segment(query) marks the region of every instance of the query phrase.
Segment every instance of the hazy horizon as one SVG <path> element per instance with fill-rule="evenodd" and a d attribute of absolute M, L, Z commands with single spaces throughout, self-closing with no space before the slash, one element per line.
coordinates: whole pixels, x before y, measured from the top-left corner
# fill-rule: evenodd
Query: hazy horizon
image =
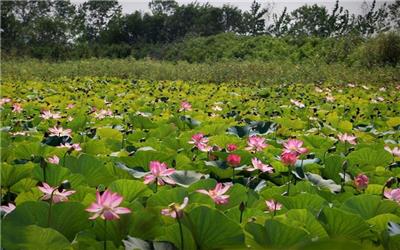
<path fill-rule="evenodd" d="M 318 0 L 320 1 L 312 0 L 302 0 L 298 1 L 292 0 L 259 0 L 258 2 L 262 4 L 263 7 L 272 6 L 272 13 L 281 13 L 286 6 L 289 12 L 303 5 L 308 4 L 310 5 L 315 4 L 321 5 L 327 7 L 329 11 L 334 7 L 336 0 Z M 243 0 L 233 0 L 229 1 L 223 0 L 176 0 L 180 4 L 187 4 L 192 2 L 205 3 L 209 3 L 214 6 L 221 6 L 225 4 L 236 6 L 242 10 L 249 10 L 252 0 L 245 1 Z M 134 1 L 130 0 L 119 0 L 118 2 L 120 3 L 123 9 L 123 13 L 131 13 L 137 10 L 143 12 L 149 12 L 148 4 L 151 0 L 138 0 Z M 350 13 L 359 14 L 363 12 L 361 7 L 364 1 L 356 0 L 343 0 L 339 2 L 341 6 L 350 11 Z M 376 0 L 378 7 L 385 3 L 390 3 L 395 1 Z M 73 0 L 70 2 L 77 3 L 82 3 L 86 0 Z M 367 1 L 368 4 L 372 3 L 372 0 Z"/>

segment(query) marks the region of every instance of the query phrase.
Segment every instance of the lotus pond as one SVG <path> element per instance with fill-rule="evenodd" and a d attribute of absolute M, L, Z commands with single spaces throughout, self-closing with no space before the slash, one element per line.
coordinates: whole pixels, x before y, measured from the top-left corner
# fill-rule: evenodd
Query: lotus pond
<path fill-rule="evenodd" d="M 64 79 L 52 82 L 3 82 L 1 88 L 1 175 L 2 247 L 7 250 L 22 249 L 229 249 L 400 249 L 400 103 L 399 86 L 381 86 L 354 84 L 332 85 L 299 84 L 279 85 L 204 84 L 175 81 L 132 81 L 108 78 L 83 78 L 74 80 Z"/>

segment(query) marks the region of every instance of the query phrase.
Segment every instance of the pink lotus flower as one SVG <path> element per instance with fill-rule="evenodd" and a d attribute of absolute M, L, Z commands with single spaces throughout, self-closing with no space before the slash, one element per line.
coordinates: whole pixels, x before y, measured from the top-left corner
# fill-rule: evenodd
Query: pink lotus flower
<path fill-rule="evenodd" d="M 270 200 L 265 201 L 266 205 L 267 205 L 267 209 L 271 212 L 277 211 L 282 209 L 282 204 L 281 204 L 278 202 L 272 199 Z"/>
<path fill-rule="evenodd" d="M 315 87 L 315 91 L 318 93 L 322 93 L 323 91 L 321 88 L 317 87 Z"/>
<path fill-rule="evenodd" d="M 251 162 L 253 167 L 245 169 L 248 171 L 260 170 L 261 172 L 266 173 L 264 172 L 273 173 L 273 168 L 270 166 L 266 164 L 263 164 L 260 160 L 256 158 L 252 158 Z"/>
<path fill-rule="evenodd" d="M 41 115 L 39 116 L 42 118 L 46 120 L 50 119 L 51 117 L 52 119 L 52 115 L 51 111 L 43 111 Z"/>
<path fill-rule="evenodd" d="M 0 101 L 0 106 L 2 106 L 6 103 L 10 103 L 11 101 L 11 99 L 9 98 L 1 98 Z"/>
<path fill-rule="evenodd" d="M 400 148 L 398 147 L 397 146 L 392 149 L 388 146 L 386 146 L 383 148 L 394 156 L 399 157 L 400 157 Z"/>
<path fill-rule="evenodd" d="M 44 200 L 48 200 L 52 198 L 52 202 L 55 203 L 63 202 L 68 201 L 68 196 L 69 196 L 75 193 L 74 189 L 69 191 L 63 190 L 60 192 L 58 189 L 58 187 L 52 187 L 50 186 L 46 183 L 42 183 L 43 186 L 38 186 L 38 189 L 44 193 L 44 194 L 41 199 Z"/>
<path fill-rule="evenodd" d="M 282 163 L 289 166 L 294 166 L 297 161 L 298 157 L 297 159 L 297 154 L 293 153 L 291 153 L 283 152 L 280 157 Z"/>
<path fill-rule="evenodd" d="M 222 107 L 221 107 L 217 105 L 216 105 L 212 107 L 212 110 L 218 112 L 218 111 L 222 111 L 223 110 Z"/>
<path fill-rule="evenodd" d="M 356 137 L 352 135 L 348 135 L 347 133 L 341 134 L 340 132 L 338 135 L 339 142 L 340 140 L 343 143 L 347 142 L 348 143 L 354 145 L 356 145 Z"/>
<path fill-rule="evenodd" d="M 66 109 L 71 109 L 75 107 L 75 105 L 71 103 L 67 105 Z"/>
<path fill-rule="evenodd" d="M 208 152 L 212 151 L 212 147 L 206 144 L 209 142 L 208 138 L 203 135 L 205 134 L 199 133 L 197 134 L 196 134 L 191 137 L 191 141 L 187 142 L 190 144 L 194 144 L 200 151 L 204 152 Z"/>
<path fill-rule="evenodd" d="M 51 119 L 57 119 L 61 118 L 61 116 L 59 112 L 53 113 L 50 111 L 43 111 L 41 115 L 39 116 L 42 118 L 46 120 L 53 118 Z"/>
<path fill-rule="evenodd" d="M 397 202 L 400 204 L 400 188 L 396 188 L 398 189 L 388 189 L 384 192 L 384 196 L 389 199 Z"/>
<path fill-rule="evenodd" d="M 16 207 L 14 204 L 10 203 L 7 204 L 9 205 L 5 205 L 1 206 L 0 211 L 5 214 L 3 215 L 5 216 L 13 211 Z"/>
<path fill-rule="evenodd" d="M 304 104 L 297 100 L 295 100 L 291 99 L 290 102 L 299 108 L 303 108 L 306 106 Z"/>
<path fill-rule="evenodd" d="M 197 192 L 208 195 L 209 196 L 213 199 L 215 203 L 219 205 L 223 204 L 227 204 L 229 201 L 229 195 L 225 195 L 225 193 L 229 190 L 232 185 L 231 183 L 224 184 L 220 183 L 217 183 L 215 188 L 211 190 L 208 190 L 202 189 L 195 191 Z"/>
<path fill-rule="evenodd" d="M 80 151 L 82 150 L 80 146 L 80 144 L 76 143 L 73 144 L 67 143 L 63 144 L 61 144 L 61 145 L 57 147 L 59 148 L 65 148 L 72 149 L 76 151 Z"/>
<path fill-rule="evenodd" d="M 308 149 L 304 147 L 302 147 L 303 145 L 303 141 L 295 139 L 289 139 L 288 141 L 283 143 L 284 149 L 283 153 L 293 153 L 299 155 L 304 154 L 308 152 Z"/>
<path fill-rule="evenodd" d="M 100 111 L 94 113 L 94 115 L 96 119 L 101 119 L 99 120 L 106 118 L 104 117 L 108 117 L 112 116 L 112 111 L 108 109 L 109 110 L 100 109 L 102 110 L 98 110 Z"/>
<path fill-rule="evenodd" d="M 180 107 L 179 111 L 191 111 L 192 109 L 192 107 L 190 103 L 186 101 L 182 101 L 180 105 Z"/>
<path fill-rule="evenodd" d="M 199 143 L 197 144 L 196 145 L 196 146 L 200 151 L 205 152 L 209 152 L 213 150 L 213 147 L 206 144 Z"/>
<path fill-rule="evenodd" d="M 72 130 L 70 129 L 63 129 L 62 127 L 58 127 L 54 126 L 53 128 L 49 128 L 50 136 L 55 136 L 59 137 L 66 136 L 71 137 Z"/>
<path fill-rule="evenodd" d="M 93 220 L 99 217 L 104 220 L 111 220 L 120 219 L 119 214 L 126 214 L 131 213 L 130 209 L 122 207 L 118 207 L 121 203 L 123 201 L 123 197 L 116 193 L 112 193 L 111 191 L 107 190 L 102 194 L 98 191 L 96 193 L 96 202 L 94 202 L 85 210 L 91 213 L 94 213 L 89 219 Z"/>
<path fill-rule="evenodd" d="M 54 112 L 56 113 L 52 113 L 52 118 L 55 119 L 60 119 L 61 118 L 61 114 L 58 112 Z"/>
<path fill-rule="evenodd" d="M 227 160 L 228 165 L 233 166 L 231 167 L 236 167 L 240 165 L 241 159 L 241 157 L 239 155 L 235 154 L 229 154 L 226 160 Z"/>
<path fill-rule="evenodd" d="M 208 138 L 203 135 L 205 134 L 199 133 L 195 134 L 191 137 L 192 140 L 187 143 L 191 144 L 195 144 L 193 145 L 200 144 L 207 144 L 209 140 Z"/>
<path fill-rule="evenodd" d="M 369 177 L 364 174 L 359 174 L 355 177 L 354 181 L 355 185 L 357 188 L 358 189 L 362 190 L 366 188 L 367 188 L 369 181 Z"/>
<path fill-rule="evenodd" d="M 166 163 L 162 163 L 158 161 L 151 161 L 149 165 L 151 173 L 145 176 L 144 179 L 144 184 L 148 184 L 152 183 L 156 181 L 158 185 L 163 185 L 166 183 L 173 185 L 177 183 L 172 179 L 169 176 L 176 172 L 174 168 L 168 168 L 167 164 Z"/>
<path fill-rule="evenodd" d="M 173 218 L 182 218 L 183 216 L 183 212 L 184 208 L 188 205 L 189 198 L 187 197 L 185 197 L 182 204 L 178 204 L 174 203 L 170 204 L 167 208 L 161 210 L 161 214 L 165 216 L 169 216 Z"/>
<path fill-rule="evenodd" d="M 336 100 L 334 96 L 329 95 L 327 96 L 326 97 L 326 101 L 329 102 L 334 102 Z"/>
<path fill-rule="evenodd" d="M 12 109 L 13 107 L 12 112 L 17 113 L 21 113 L 23 109 L 21 105 L 17 103 L 14 103 L 12 107 Z"/>
<path fill-rule="evenodd" d="M 246 150 L 252 151 L 254 152 L 261 151 L 269 145 L 265 143 L 265 138 L 258 136 L 254 135 L 249 137 L 247 142 L 248 146 L 247 148 L 246 146 Z"/>
<path fill-rule="evenodd" d="M 238 146 L 234 144 L 228 144 L 226 148 L 228 152 L 230 152 L 234 151 L 238 149 Z"/>
<path fill-rule="evenodd" d="M 55 165 L 59 164 L 60 159 L 59 158 L 58 156 L 54 155 L 54 156 L 47 158 L 47 161 L 52 164 L 57 164 Z"/>

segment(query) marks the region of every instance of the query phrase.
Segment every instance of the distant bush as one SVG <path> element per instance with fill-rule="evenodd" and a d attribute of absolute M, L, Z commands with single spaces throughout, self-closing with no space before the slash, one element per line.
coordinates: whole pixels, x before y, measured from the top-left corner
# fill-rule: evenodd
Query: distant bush
<path fill-rule="evenodd" d="M 383 33 L 372 39 L 368 41 L 359 48 L 358 53 L 359 60 L 362 65 L 367 67 L 388 65 L 395 66 L 400 64 L 400 33 L 390 32 L 388 33 Z"/>
<path fill-rule="evenodd" d="M 67 48 L 51 47 L 34 47 L 27 51 L 12 51 L 2 58 L 10 59 L 17 58 L 22 55 L 27 54 L 35 58 L 54 60 L 99 58 L 134 58 L 138 60 L 146 58 L 176 62 L 181 61 L 192 63 L 235 61 L 249 61 L 303 63 L 307 62 L 332 64 L 337 63 L 343 63 L 348 65 L 373 66 L 383 66 L 387 65 L 394 66 L 398 64 L 400 55 L 400 37 L 398 33 L 389 33 L 380 35 L 375 38 L 367 39 L 357 36 L 347 36 L 331 38 L 311 37 L 273 37 L 268 35 L 250 36 L 239 35 L 231 33 L 224 33 L 212 36 L 202 37 L 189 36 L 179 41 L 167 44 L 161 44 L 139 43 L 131 45 L 125 44 L 117 44 L 107 45 L 96 43 L 91 44 L 85 43 L 79 43 Z"/>
<path fill-rule="evenodd" d="M 321 82 L 338 83 L 344 83 L 348 82 L 390 84 L 400 83 L 400 70 L 395 67 L 375 67 L 371 69 L 364 67 L 349 67 L 341 63 L 334 63 L 328 64 L 321 62 L 314 62 L 310 61 L 299 64 L 295 64 L 288 61 L 284 62 L 278 61 L 273 62 L 255 61 L 237 61 L 229 60 L 211 63 L 190 63 L 182 61 L 175 62 L 146 60 L 136 60 L 132 58 L 125 59 L 100 59 L 78 60 L 59 62 L 49 62 L 42 60 L 2 60 L 2 80 L 53 80 L 63 77 L 72 78 L 89 76 L 94 77 L 115 77 L 127 79 L 162 80 L 187 80 L 201 82 L 211 82 L 215 83 L 226 82 L 238 82 L 251 84 L 257 82 L 268 83 L 317 83 Z"/>

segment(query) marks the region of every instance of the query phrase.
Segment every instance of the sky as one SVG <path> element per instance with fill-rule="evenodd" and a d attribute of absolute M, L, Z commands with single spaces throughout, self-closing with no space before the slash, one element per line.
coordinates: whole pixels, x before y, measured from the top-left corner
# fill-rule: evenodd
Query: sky
<path fill-rule="evenodd" d="M 281 13 L 286 6 L 289 12 L 305 4 L 316 4 L 325 6 L 329 9 L 333 8 L 336 1 L 334 0 L 277 0 L 258 0 L 259 3 L 261 3 L 263 7 L 272 6 L 272 13 Z M 149 0 L 119 0 L 119 3 L 122 5 L 124 13 L 131 13 L 137 10 L 144 12 L 149 11 L 148 6 Z M 243 10 L 249 10 L 252 0 L 229 0 L 231 1 L 223 0 L 197 0 L 198 3 L 204 3 L 208 2 L 214 6 L 221 6 L 225 4 L 230 4 L 238 7 Z M 361 14 L 362 12 L 361 6 L 364 0 L 340 0 L 340 5 L 347 9 L 352 13 L 357 14 Z M 187 4 L 193 2 L 195 0 L 176 0 L 180 4 Z M 377 0 L 378 6 L 386 2 L 394 2 L 394 0 Z M 70 2 L 77 3 L 81 3 L 86 0 L 73 0 Z M 367 0 L 370 4 L 373 0 Z"/>

